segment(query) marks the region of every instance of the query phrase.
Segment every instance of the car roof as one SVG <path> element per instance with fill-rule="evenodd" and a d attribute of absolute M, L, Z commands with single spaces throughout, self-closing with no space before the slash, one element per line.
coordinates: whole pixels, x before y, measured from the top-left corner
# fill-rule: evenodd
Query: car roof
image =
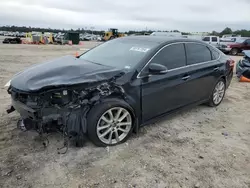
<path fill-rule="evenodd" d="M 120 38 L 118 39 L 127 40 L 138 40 L 143 41 L 154 42 L 160 44 L 170 43 L 175 42 L 194 42 L 205 43 L 201 41 L 200 40 L 184 38 L 182 37 L 174 37 L 158 36 L 152 36 L 148 35 L 146 36 L 129 36 Z"/>

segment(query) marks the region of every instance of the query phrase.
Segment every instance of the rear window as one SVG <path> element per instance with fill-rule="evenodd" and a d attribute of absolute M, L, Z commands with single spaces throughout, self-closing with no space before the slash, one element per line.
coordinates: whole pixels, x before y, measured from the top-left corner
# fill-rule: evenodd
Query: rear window
<path fill-rule="evenodd" d="M 220 57 L 220 53 L 213 49 L 211 49 L 212 57 L 213 60 L 215 60 L 219 58 Z"/>
<path fill-rule="evenodd" d="M 219 58 L 220 57 L 220 53 L 214 49 L 210 48 L 210 49 L 212 56 L 212 60 L 215 60 Z"/>
<path fill-rule="evenodd" d="M 211 53 L 207 46 L 201 44 L 191 43 L 186 43 L 185 46 L 186 44 L 187 60 L 187 64 L 189 65 L 201 63 L 205 62 L 210 61 L 212 60 Z"/>

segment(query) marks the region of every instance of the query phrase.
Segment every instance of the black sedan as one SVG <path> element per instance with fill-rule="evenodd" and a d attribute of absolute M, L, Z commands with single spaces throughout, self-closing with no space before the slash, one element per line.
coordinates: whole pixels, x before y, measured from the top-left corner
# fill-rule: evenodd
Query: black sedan
<path fill-rule="evenodd" d="M 57 129 L 69 138 L 75 137 L 78 143 L 87 135 L 94 144 L 101 146 L 114 145 L 125 141 L 133 131 L 159 117 L 176 111 L 184 107 L 205 103 L 211 106 L 219 106 L 232 79 L 234 62 L 228 57 L 215 48 L 201 41 L 187 39 L 165 38 L 153 36 L 137 36 L 135 37 L 124 37 L 106 42 L 84 53 L 78 57 L 67 56 L 48 62 L 35 65 L 19 73 L 12 78 L 8 91 L 12 98 L 12 106 L 8 111 L 9 113 L 15 110 L 20 113 L 22 121 L 21 128 L 25 130 L 36 129 L 40 134 Z"/>

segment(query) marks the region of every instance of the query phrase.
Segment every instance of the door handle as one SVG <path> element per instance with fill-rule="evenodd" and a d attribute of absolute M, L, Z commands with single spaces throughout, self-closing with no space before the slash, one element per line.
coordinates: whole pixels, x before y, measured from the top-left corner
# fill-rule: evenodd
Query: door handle
<path fill-rule="evenodd" d="M 181 80 L 186 80 L 191 77 L 189 76 L 185 76 L 181 78 L 183 79 Z"/>
<path fill-rule="evenodd" d="M 218 71 L 219 69 L 219 67 L 217 67 L 213 69 L 215 70 L 213 71 Z"/>

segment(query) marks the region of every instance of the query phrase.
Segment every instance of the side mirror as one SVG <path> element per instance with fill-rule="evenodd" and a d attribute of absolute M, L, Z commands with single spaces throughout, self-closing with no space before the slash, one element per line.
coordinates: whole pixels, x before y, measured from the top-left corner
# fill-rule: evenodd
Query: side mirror
<path fill-rule="evenodd" d="M 249 43 L 245 41 L 243 44 L 246 45 Z"/>
<path fill-rule="evenodd" d="M 167 73 L 168 70 L 166 66 L 159 64 L 153 63 L 149 65 L 149 72 L 152 74 L 157 74 L 155 75 L 159 74 L 163 74 Z"/>

